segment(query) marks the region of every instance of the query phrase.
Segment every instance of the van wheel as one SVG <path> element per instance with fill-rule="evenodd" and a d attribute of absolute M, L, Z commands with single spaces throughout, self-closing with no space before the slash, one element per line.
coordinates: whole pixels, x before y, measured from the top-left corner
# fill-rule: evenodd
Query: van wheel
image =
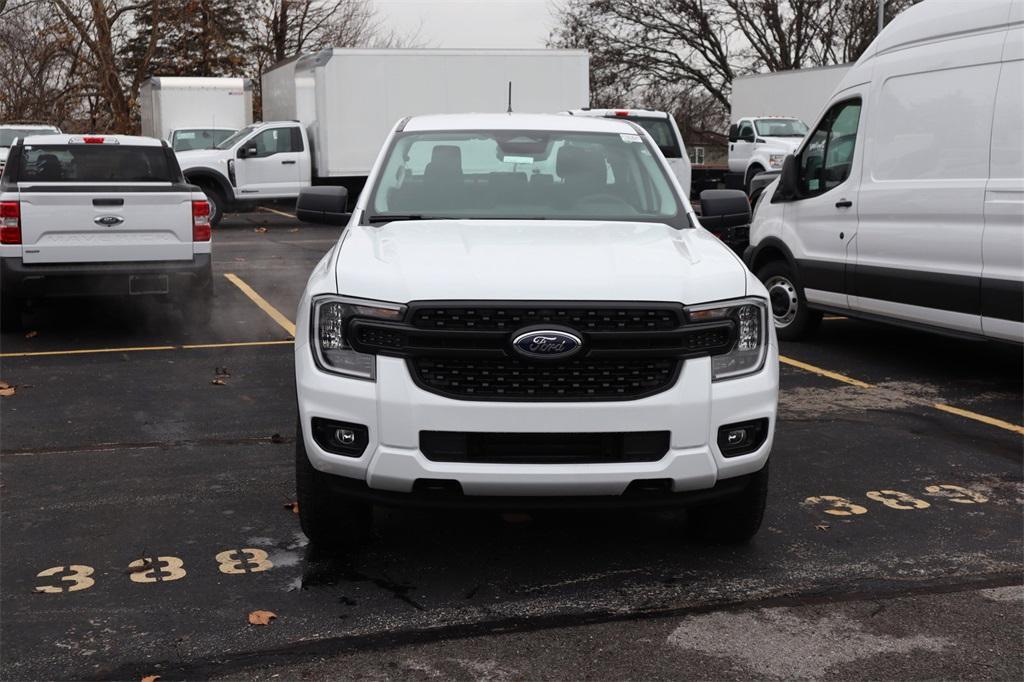
<path fill-rule="evenodd" d="M 709 505 L 694 508 L 688 511 L 688 529 L 693 536 L 705 541 L 726 544 L 738 544 L 747 542 L 756 535 L 762 523 L 766 506 L 768 483 L 768 463 L 763 469 L 753 476 L 747 488 L 740 494 Z"/>
<path fill-rule="evenodd" d="M 23 300 L 14 296 L 6 295 L 0 298 L 0 328 L 4 332 L 16 332 L 22 329 Z"/>
<path fill-rule="evenodd" d="M 347 549 L 358 546 L 369 537 L 372 526 L 372 505 L 363 501 L 348 499 L 330 490 L 328 485 L 329 475 L 316 470 L 310 463 L 305 447 L 301 426 L 297 425 L 295 448 L 296 482 L 298 510 L 301 529 L 313 545 L 337 549 Z"/>
<path fill-rule="evenodd" d="M 806 338 L 816 330 L 822 320 L 822 313 L 809 308 L 804 295 L 803 287 L 789 265 L 784 261 L 773 261 L 759 269 L 757 275 L 767 289 L 777 336 L 781 340 L 791 341 Z"/>
<path fill-rule="evenodd" d="M 747 171 L 744 183 L 744 191 L 749 197 L 752 180 L 757 175 L 764 172 L 764 168 L 759 165 L 752 165 Z"/>

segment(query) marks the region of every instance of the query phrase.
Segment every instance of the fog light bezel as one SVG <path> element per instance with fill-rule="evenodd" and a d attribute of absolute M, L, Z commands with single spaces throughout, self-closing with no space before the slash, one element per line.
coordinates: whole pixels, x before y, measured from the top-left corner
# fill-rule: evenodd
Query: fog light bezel
<path fill-rule="evenodd" d="M 364 425 L 338 421 L 317 417 L 313 417 L 311 421 L 311 430 L 314 441 L 323 450 L 329 453 L 356 458 L 360 458 L 364 453 L 369 443 L 368 428 Z M 351 444 L 343 444 L 334 434 L 341 429 L 352 431 L 355 435 L 355 441 Z"/>
<path fill-rule="evenodd" d="M 759 419 L 751 420 L 723 425 L 719 427 L 716 440 L 719 450 L 723 457 L 728 458 L 750 454 L 761 448 L 766 442 L 769 431 L 769 419 L 764 417 Z M 738 446 L 729 446 L 726 441 L 729 432 L 742 429 L 747 432 L 748 438 Z"/>

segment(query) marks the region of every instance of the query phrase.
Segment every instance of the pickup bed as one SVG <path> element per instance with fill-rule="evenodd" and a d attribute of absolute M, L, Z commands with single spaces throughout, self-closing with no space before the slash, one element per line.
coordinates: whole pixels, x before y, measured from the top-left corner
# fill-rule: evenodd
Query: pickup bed
<path fill-rule="evenodd" d="M 3 305 L 0 320 L 5 328 L 18 327 L 24 302 L 30 298 L 91 295 L 157 295 L 171 298 L 190 314 L 208 315 L 212 284 L 209 204 L 200 189 L 185 183 L 173 153 L 163 141 L 141 137 L 48 135 L 26 137 L 13 146 L 0 183 L 0 290 Z"/>

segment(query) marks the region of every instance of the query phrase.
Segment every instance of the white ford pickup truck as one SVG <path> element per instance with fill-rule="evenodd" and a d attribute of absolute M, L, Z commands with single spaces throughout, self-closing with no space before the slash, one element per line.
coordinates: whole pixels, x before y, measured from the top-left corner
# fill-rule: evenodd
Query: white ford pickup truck
<path fill-rule="evenodd" d="M 143 137 L 65 134 L 29 136 L 13 144 L 0 183 L 0 321 L 7 329 L 19 327 L 25 299 L 52 296 L 111 295 L 170 295 L 187 314 L 203 319 L 209 315 L 212 290 L 210 208 L 201 190 L 185 183 L 173 153 L 164 141 Z"/>
<path fill-rule="evenodd" d="M 728 163 L 730 172 L 744 174 L 744 187 L 749 195 L 751 182 L 756 175 L 768 171 L 780 171 L 786 156 L 790 154 L 798 147 L 808 130 L 807 125 L 798 119 L 779 117 L 742 118 L 730 126 Z"/>
<path fill-rule="evenodd" d="M 295 348 L 298 419 L 296 471 L 301 527 L 314 543 L 353 543 L 366 534 L 373 504 L 505 508 L 688 506 L 692 529 L 721 541 L 743 541 L 757 532 L 764 510 L 778 391 L 777 347 L 764 288 L 729 248 L 701 227 L 674 174 L 648 133 L 636 123 L 621 119 L 517 114 L 416 116 L 399 122 L 390 134 L 352 214 L 346 214 L 347 191 L 340 187 L 313 187 L 301 194 L 296 207 L 301 219 L 346 225 L 339 241 L 313 270 L 299 304 Z M 750 208 L 737 190 L 735 206 Z"/>

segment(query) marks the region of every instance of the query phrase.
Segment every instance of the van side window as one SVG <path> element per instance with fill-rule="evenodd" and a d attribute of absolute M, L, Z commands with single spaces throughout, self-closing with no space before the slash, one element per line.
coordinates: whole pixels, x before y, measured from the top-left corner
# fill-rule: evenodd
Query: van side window
<path fill-rule="evenodd" d="M 849 176 L 853 158 L 862 102 L 858 100 L 850 100 L 835 105 L 825 115 L 817 128 L 811 134 L 799 161 L 799 178 L 802 195 L 806 197 L 824 193 L 843 183 Z"/>

